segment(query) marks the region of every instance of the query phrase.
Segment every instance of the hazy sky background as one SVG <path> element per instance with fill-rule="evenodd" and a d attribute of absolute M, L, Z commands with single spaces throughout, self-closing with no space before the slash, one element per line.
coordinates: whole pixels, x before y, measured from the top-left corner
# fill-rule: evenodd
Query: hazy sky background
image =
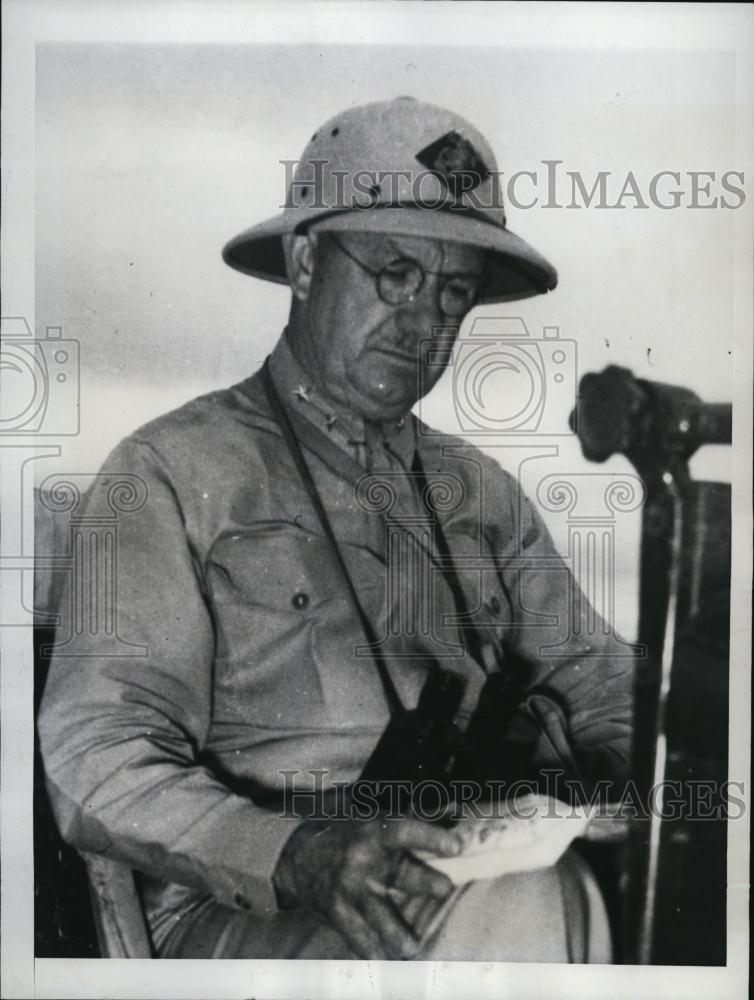
<path fill-rule="evenodd" d="M 450 107 L 471 119 L 489 137 L 502 171 L 536 170 L 544 199 L 544 159 L 563 160 L 562 170 L 581 171 L 589 188 L 598 170 L 612 171 L 611 191 L 619 191 L 626 173 L 633 170 L 645 195 L 651 176 L 662 170 L 680 171 L 688 203 L 688 171 L 715 171 L 717 177 L 745 166 L 735 146 L 733 57 L 727 52 L 506 50 L 504 39 L 494 39 L 495 47 L 470 49 L 414 47 L 54 44 L 37 47 L 36 325 L 41 337 L 47 325 L 63 325 L 64 335 L 81 341 L 81 435 L 66 442 L 61 463 L 37 461 L 39 478 L 61 469 L 94 471 L 117 440 L 143 422 L 201 392 L 238 381 L 259 366 L 286 322 L 288 289 L 242 276 L 224 265 L 219 254 L 224 241 L 245 227 L 276 213 L 285 195 L 282 159 L 297 159 L 315 129 L 339 109 L 404 93 Z M 641 377 L 687 385 L 708 400 L 731 399 L 734 210 L 520 209 L 508 206 L 508 223 L 557 265 L 561 281 L 553 294 L 483 311 L 487 316 L 523 316 L 533 337 L 550 325 L 577 343 L 579 373 L 621 363 Z M 620 458 L 600 468 L 586 463 L 574 438 L 538 438 L 559 445 L 559 458 L 528 463 L 523 480 L 532 494 L 542 476 L 563 469 L 588 473 L 631 470 Z M 622 620 L 630 632 L 634 611 L 638 515 L 626 516 L 621 531 Z M 446 376 L 423 411 L 439 426 L 455 429 Z M 562 428 L 574 400 L 567 393 L 553 401 L 549 419 Z M 497 456 L 513 471 L 524 452 L 508 449 Z M 725 456 L 712 456 L 712 474 L 725 477 Z M 559 543 L 565 542 L 563 521 L 550 519 Z"/>

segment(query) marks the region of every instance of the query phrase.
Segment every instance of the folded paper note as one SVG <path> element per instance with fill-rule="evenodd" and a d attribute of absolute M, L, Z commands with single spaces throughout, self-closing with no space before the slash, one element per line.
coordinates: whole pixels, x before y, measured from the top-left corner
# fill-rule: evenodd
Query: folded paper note
<path fill-rule="evenodd" d="M 593 813 L 585 806 L 572 805 L 544 796 L 528 795 L 519 798 L 500 814 L 492 818 L 470 818 L 461 820 L 454 829 L 463 839 L 464 847 L 461 853 L 453 857 L 442 857 L 424 852 L 416 852 L 416 856 L 432 867 L 446 874 L 455 885 L 548 867 L 557 863 L 574 839 L 585 835 Z"/>

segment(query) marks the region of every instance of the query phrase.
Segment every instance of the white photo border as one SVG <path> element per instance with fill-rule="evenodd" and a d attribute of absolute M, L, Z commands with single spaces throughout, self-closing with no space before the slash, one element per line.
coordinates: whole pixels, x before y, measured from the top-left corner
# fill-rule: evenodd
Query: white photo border
<path fill-rule="evenodd" d="M 503 27 L 506 47 L 609 48 L 705 48 L 735 51 L 739 164 L 752 176 L 752 84 L 754 17 L 746 4 L 517 4 L 267 3 L 113 0 L 3 0 L 3 155 L 2 279 L 4 315 L 34 316 L 35 45 L 42 42 L 278 43 L 488 45 L 491 30 Z M 749 819 L 729 824 L 728 967 L 718 969 L 611 966 L 506 965 L 497 963 L 412 963 L 233 961 L 162 962 L 34 959 L 33 914 L 32 761 L 33 734 L 31 629 L 2 629 L 2 925 L 2 996 L 9 998 L 236 998 L 399 998 L 424 996 L 462 998 L 555 996 L 742 997 L 746 995 L 748 952 Z M 733 569 L 731 588 L 731 665 L 730 767 L 736 774 L 750 774 L 751 412 L 752 328 L 752 242 L 754 198 L 737 216 L 735 293 L 734 477 Z M 2 499 L 6 515 L 18 501 L 17 483 L 4 481 Z M 13 553 L 15 540 L 3 535 L 3 553 Z"/>

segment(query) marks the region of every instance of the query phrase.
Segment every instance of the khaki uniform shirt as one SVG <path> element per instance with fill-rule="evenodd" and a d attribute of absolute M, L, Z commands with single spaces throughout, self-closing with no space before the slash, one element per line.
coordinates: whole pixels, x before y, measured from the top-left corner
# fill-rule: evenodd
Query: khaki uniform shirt
<path fill-rule="evenodd" d="M 113 451 L 102 470 L 111 479 L 122 473 L 139 476 L 148 490 L 145 504 L 120 518 L 117 557 L 117 628 L 120 638 L 143 647 L 142 656 L 108 656 L 100 633 L 79 637 L 75 657 L 62 648 L 54 658 L 40 715 L 40 738 L 54 808 L 63 836 L 80 849 L 105 852 L 149 876 L 147 897 L 153 930 L 167 913 L 198 892 L 261 917 L 277 910 L 272 874 L 295 820 L 281 818 L 278 804 L 287 780 L 312 788 L 308 769 L 325 770 L 324 783 L 355 780 L 389 719 L 376 667 L 315 512 L 273 418 L 258 373 L 240 385 L 201 397 L 136 431 Z M 621 775 L 625 769 L 630 731 L 631 663 L 603 628 L 587 628 L 588 602 L 578 601 L 580 633 L 571 626 L 573 582 L 543 523 L 512 477 L 469 443 L 432 432 L 413 417 L 377 432 L 347 414 L 338 414 L 309 387 L 283 336 L 270 360 L 277 391 L 293 413 L 307 460 L 362 603 L 383 646 L 394 683 L 406 707 L 415 705 L 431 658 L 468 679 L 464 712 L 470 712 L 487 668 L 511 650 L 531 663 L 531 686 L 547 681 L 568 708 L 562 720 L 563 750 L 592 775 Z M 426 510 L 407 469 L 417 448 L 484 653 L 482 666 L 464 653 L 454 616 L 458 613 L 444 575 L 433 562 Z M 542 763 L 558 761 L 551 734 L 540 746 Z M 96 515 L 100 493 L 90 490 L 88 514 Z M 67 588 L 60 613 L 69 615 L 73 587 Z M 371 476 L 364 467 L 371 454 L 381 471 Z"/>

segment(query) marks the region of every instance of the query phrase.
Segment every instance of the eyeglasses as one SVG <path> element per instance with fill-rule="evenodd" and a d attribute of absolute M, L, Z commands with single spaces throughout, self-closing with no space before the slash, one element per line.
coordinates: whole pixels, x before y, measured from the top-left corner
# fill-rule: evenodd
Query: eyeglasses
<path fill-rule="evenodd" d="M 484 279 L 482 275 L 467 273 L 451 273 L 432 271 L 423 268 L 419 263 L 408 257 L 396 259 L 378 270 L 373 269 L 349 251 L 333 234 L 329 233 L 330 237 L 339 249 L 365 272 L 375 279 L 376 289 L 381 300 L 392 307 L 415 301 L 424 284 L 427 274 L 446 278 L 440 288 L 439 305 L 445 316 L 456 319 L 463 317 L 476 303 L 479 298 Z"/>

